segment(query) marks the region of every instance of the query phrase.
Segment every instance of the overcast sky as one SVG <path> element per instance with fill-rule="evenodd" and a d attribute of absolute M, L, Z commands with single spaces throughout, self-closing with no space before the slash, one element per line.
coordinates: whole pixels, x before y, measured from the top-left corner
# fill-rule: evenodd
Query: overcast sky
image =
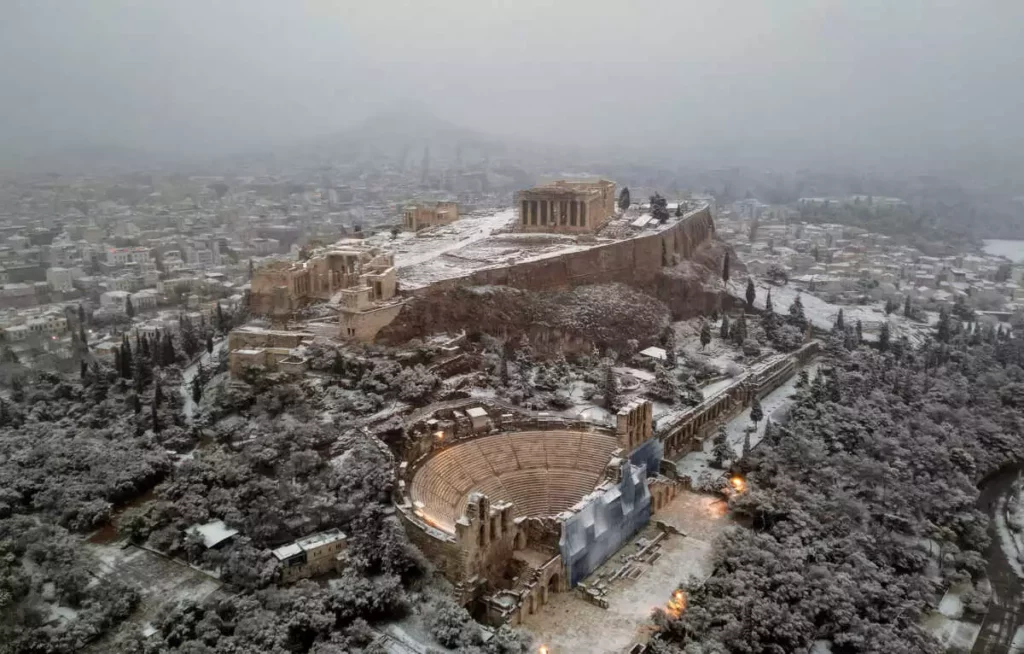
<path fill-rule="evenodd" d="M 217 153 L 290 142 L 342 129 L 364 116 L 406 98 L 420 98 L 443 119 L 499 135 L 576 143 L 652 143 L 681 153 L 714 151 L 767 158 L 827 153 L 838 158 L 855 153 L 1021 152 L 1024 147 L 1024 3 L 1019 0 L 852 0 L 844 2 L 789 0 L 633 0 L 629 2 L 550 0 L 339 1 L 335 0 L 0 0 L 0 147 L 43 148 L 85 144 L 134 146 L 185 153 Z"/>

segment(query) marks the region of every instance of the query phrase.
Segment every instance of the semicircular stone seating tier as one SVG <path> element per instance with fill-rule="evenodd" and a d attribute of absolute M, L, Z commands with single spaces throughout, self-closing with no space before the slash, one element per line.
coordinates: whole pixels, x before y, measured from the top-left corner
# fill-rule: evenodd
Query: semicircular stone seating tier
<path fill-rule="evenodd" d="M 507 501 L 514 503 L 514 516 L 546 516 L 555 515 L 573 506 L 599 483 L 618 443 L 614 436 L 596 433 L 564 431 L 528 431 L 497 434 L 460 443 L 435 454 L 415 473 L 410 489 L 411 499 L 430 523 L 453 534 L 455 521 L 464 513 L 470 493 L 483 492 L 492 502 Z"/>

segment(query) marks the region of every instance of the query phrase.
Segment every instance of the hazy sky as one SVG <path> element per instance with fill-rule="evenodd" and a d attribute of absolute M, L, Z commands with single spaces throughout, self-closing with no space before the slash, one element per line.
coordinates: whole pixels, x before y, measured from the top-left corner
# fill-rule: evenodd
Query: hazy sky
<path fill-rule="evenodd" d="M 85 144 L 117 144 L 180 152 L 212 153 L 283 143 L 342 129 L 367 114 L 406 98 L 420 98 L 444 119 L 496 134 L 575 143 L 654 143 L 681 153 L 715 150 L 732 154 L 788 158 L 797 153 L 842 155 L 867 152 L 930 154 L 949 150 L 1024 152 L 1024 3 L 1017 0 L 851 0 L 847 2 L 788 0 L 634 0 L 627 2 L 548 0 L 333 1 L 329 0 L 0 0 L 0 147 L 41 148 Z"/>

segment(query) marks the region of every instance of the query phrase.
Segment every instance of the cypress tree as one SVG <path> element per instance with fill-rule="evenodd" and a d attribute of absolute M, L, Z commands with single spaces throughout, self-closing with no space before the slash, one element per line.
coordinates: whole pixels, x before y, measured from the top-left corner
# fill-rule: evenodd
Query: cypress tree
<path fill-rule="evenodd" d="M 748 278 L 748 282 L 745 295 L 748 308 L 752 308 L 756 297 L 756 290 L 752 278 Z"/>
<path fill-rule="evenodd" d="M 191 394 L 193 402 L 197 404 L 200 402 L 202 395 L 202 384 L 200 380 L 200 376 L 198 374 L 193 377 L 191 384 Z"/>
<path fill-rule="evenodd" d="M 710 325 L 705 319 L 702 323 L 700 334 L 700 340 L 703 350 L 711 341 L 712 337 Z"/>
<path fill-rule="evenodd" d="M 764 417 L 763 410 L 761 403 L 759 399 L 755 397 L 751 407 L 751 412 L 750 417 L 752 421 L 755 425 Z"/>
<path fill-rule="evenodd" d="M 730 277 L 730 255 L 727 250 L 725 253 L 722 271 L 722 277 L 725 284 L 728 284 Z"/>
<path fill-rule="evenodd" d="M 157 434 L 160 430 L 160 426 L 158 414 L 158 410 L 161 402 L 162 402 L 162 392 L 160 383 L 156 382 L 154 385 L 154 392 L 153 401 L 151 405 L 151 419 L 153 432 Z"/>
<path fill-rule="evenodd" d="M 617 379 L 611 364 L 605 366 L 605 370 L 603 386 L 603 391 L 605 402 L 605 407 L 609 412 L 613 413 L 617 412 L 619 404 L 619 392 Z"/>
<path fill-rule="evenodd" d="M 727 315 L 723 314 L 722 319 L 720 330 L 720 336 L 723 340 L 727 340 L 730 335 L 730 327 L 728 317 Z"/>

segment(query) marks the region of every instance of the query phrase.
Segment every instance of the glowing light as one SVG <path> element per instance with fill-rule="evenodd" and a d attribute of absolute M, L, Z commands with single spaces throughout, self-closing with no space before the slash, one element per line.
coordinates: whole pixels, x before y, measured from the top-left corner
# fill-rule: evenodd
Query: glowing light
<path fill-rule="evenodd" d="M 676 589 L 673 594 L 671 599 L 668 603 L 667 609 L 667 613 L 673 617 L 676 618 L 680 617 L 686 608 L 686 594 L 681 590 Z"/>
<path fill-rule="evenodd" d="M 434 434 L 436 439 L 439 440 L 443 440 L 444 436 L 444 432 L 443 431 L 439 431 Z"/>
<path fill-rule="evenodd" d="M 737 493 L 741 493 L 745 492 L 747 486 L 744 478 L 737 476 L 735 476 L 730 479 L 730 483 L 733 488 Z"/>
<path fill-rule="evenodd" d="M 539 649 L 539 654 L 550 654 L 550 652 L 549 648 L 545 645 L 541 645 Z"/>

